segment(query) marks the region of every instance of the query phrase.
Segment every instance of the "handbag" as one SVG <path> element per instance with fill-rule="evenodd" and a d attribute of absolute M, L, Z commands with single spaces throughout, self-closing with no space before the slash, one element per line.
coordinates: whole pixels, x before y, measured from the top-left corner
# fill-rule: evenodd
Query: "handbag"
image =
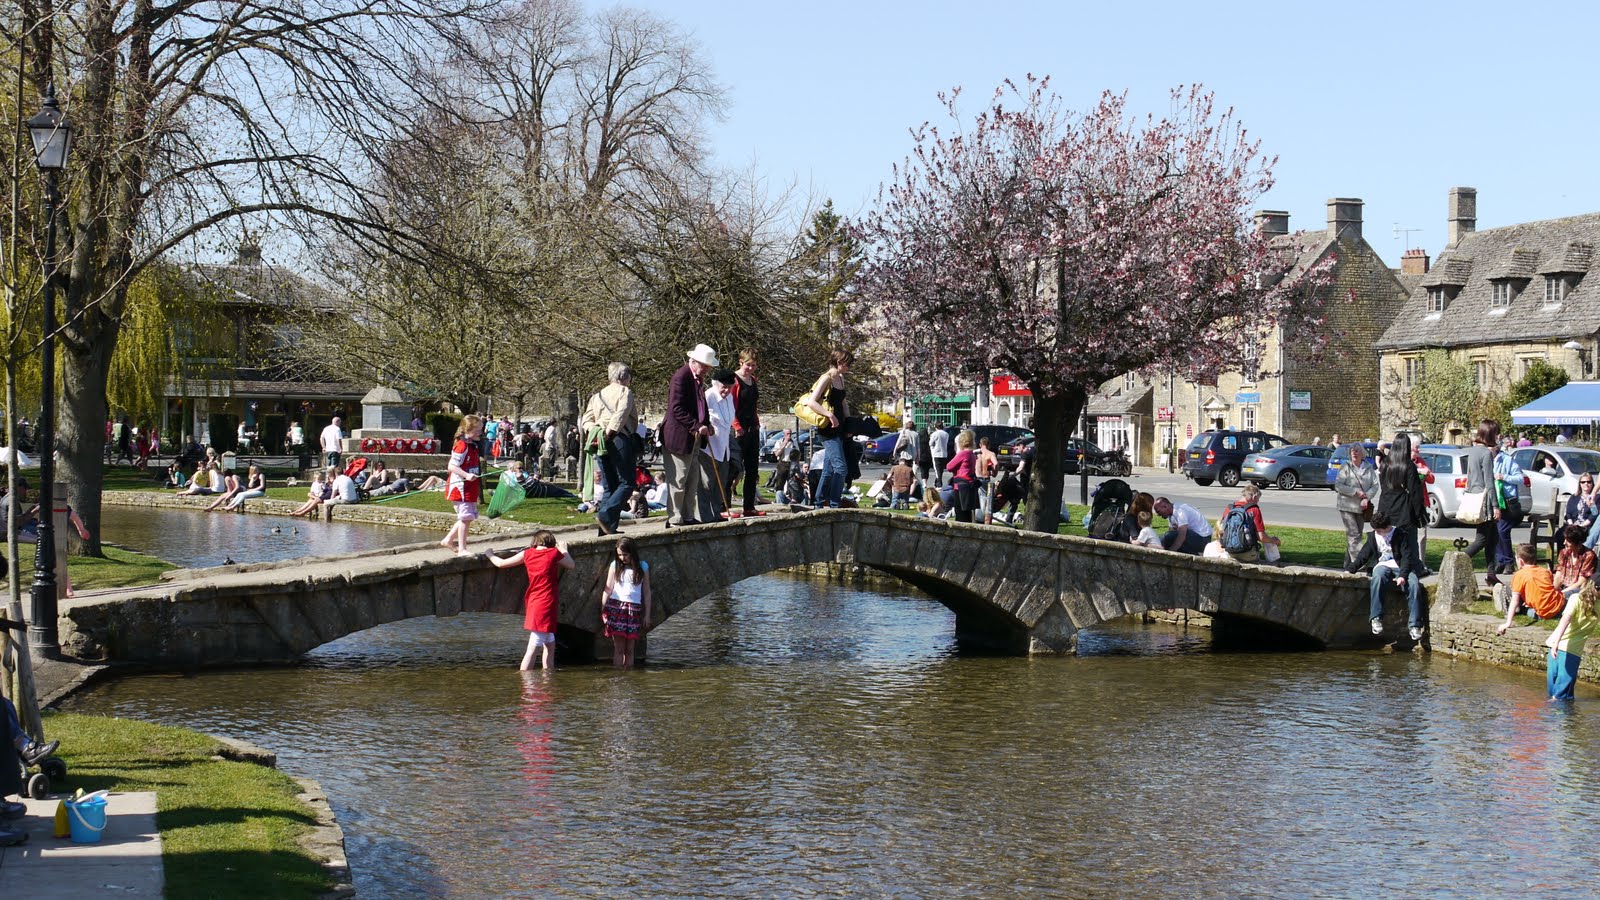
<path fill-rule="evenodd" d="M 1463 493 L 1455 518 L 1459 523 L 1467 525 L 1477 525 L 1487 520 L 1486 509 L 1487 492 L 1483 491 Z"/>
<path fill-rule="evenodd" d="M 818 413 L 809 405 L 812 392 L 808 391 L 799 397 L 792 409 L 793 415 L 802 421 L 815 428 L 823 428 L 832 427 L 830 419 Z M 830 409 L 827 404 L 821 404 Z"/>

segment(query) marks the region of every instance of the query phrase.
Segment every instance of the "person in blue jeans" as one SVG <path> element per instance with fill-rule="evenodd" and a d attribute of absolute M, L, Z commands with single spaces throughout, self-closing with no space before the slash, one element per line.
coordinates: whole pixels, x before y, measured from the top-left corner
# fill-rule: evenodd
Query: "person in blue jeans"
<path fill-rule="evenodd" d="M 845 442 L 847 438 L 842 422 L 849 414 L 844 378 L 853 362 L 853 354 L 850 350 L 836 349 L 830 353 L 830 368 L 820 376 L 806 399 L 810 407 L 829 422 L 816 430 L 824 451 L 822 471 L 815 500 L 816 507 L 838 507 L 848 480 L 848 463 L 845 456 Z"/>
<path fill-rule="evenodd" d="M 1419 580 L 1420 562 L 1416 557 L 1416 541 L 1407 539 L 1395 540 L 1397 530 L 1384 512 L 1380 511 L 1372 519 L 1372 531 L 1362 549 L 1347 566 L 1347 571 L 1355 573 L 1367 567 L 1371 568 L 1369 614 L 1371 631 L 1375 635 L 1383 634 L 1382 599 L 1383 591 L 1392 586 L 1404 592 L 1407 598 L 1409 634 L 1412 640 L 1422 640 L 1426 627 L 1423 606 L 1423 594 Z"/>

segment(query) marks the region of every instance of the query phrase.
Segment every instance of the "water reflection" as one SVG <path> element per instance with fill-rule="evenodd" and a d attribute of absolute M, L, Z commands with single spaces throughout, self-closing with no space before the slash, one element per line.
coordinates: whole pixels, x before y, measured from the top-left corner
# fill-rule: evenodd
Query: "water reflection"
<path fill-rule="evenodd" d="M 515 616 L 470 616 L 387 625 L 320 648 L 302 668 L 116 681 L 77 701 L 77 709 L 156 719 L 247 739 L 278 750 L 283 768 L 321 780 L 344 824 L 358 890 L 366 896 L 808 896 L 820 894 L 891 896 L 1501 896 L 1590 878 L 1600 822 L 1587 798 L 1600 786 L 1600 736 L 1587 691 L 1572 711 L 1546 705 L 1539 675 L 1413 655 L 1209 653 L 1205 633 L 1127 624 L 1085 634 L 1075 660 L 984 658 L 956 653 L 953 616 L 929 599 L 765 577 L 686 609 L 651 636 L 651 666 L 631 673 L 576 666 L 549 675 L 514 671 L 525 639 Z"/>

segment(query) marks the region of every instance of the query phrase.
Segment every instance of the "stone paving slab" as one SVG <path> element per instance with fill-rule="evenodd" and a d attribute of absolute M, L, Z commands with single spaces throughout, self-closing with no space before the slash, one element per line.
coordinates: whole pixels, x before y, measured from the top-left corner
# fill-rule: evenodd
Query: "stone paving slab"
<path fill-rule="evenodd" d="M 31 836 L 25 845 L 0 849 L 0 897 L 34 900 L 71 900 L 108 895 L 126 897 L 161 898 L 164 887 L 161 839 L 155 822 L 156 796 L 154 792 L 111 793 L 108 798 L 107 826 L 98 844 L 75 844 L 68 838 L 54 838 L 54 815 L 59 799 L 27 800 L 28 814 L 7 824 L 24 826 Z"/>

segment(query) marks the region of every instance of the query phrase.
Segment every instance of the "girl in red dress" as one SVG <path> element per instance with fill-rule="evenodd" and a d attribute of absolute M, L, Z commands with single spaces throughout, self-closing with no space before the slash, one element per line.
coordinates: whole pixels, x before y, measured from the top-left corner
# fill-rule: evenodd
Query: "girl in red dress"
<path fill-rule="evenodd" d="M 552 531 L 542 530 L 535 534 L 530 547 L 509 557 L 498 557 L 491 553 L 487 557 L 498 569 L 523 564 L 527 570 L 528 584 L 525 599 L 525 628 L 531 632 L 527 649 L 520 665 L 520 671 L 532 670 L 535 654 L 540 653 L 542 666 L 548 671 L 555 668 L 554 640 L 558 624 L 558 584 L 561 571 L 573 569 L 575 564 L 565 544 L 558 544 Z"/>
<path fill-rule="evenodd" d="M 453 503 L 457 516 L 457 520 L 440 543 L 446 547 L 456 543 L 458 556 L 467 556 L 467 532 L 471 522 L 478 517 L 477 507 L 481 494 L 480 461 L 479 445 L 483 436 L 483 419 L 474 413 L 463 416 L 457 430 L 448 467 L 449 478 L 445 497 Z"/>

